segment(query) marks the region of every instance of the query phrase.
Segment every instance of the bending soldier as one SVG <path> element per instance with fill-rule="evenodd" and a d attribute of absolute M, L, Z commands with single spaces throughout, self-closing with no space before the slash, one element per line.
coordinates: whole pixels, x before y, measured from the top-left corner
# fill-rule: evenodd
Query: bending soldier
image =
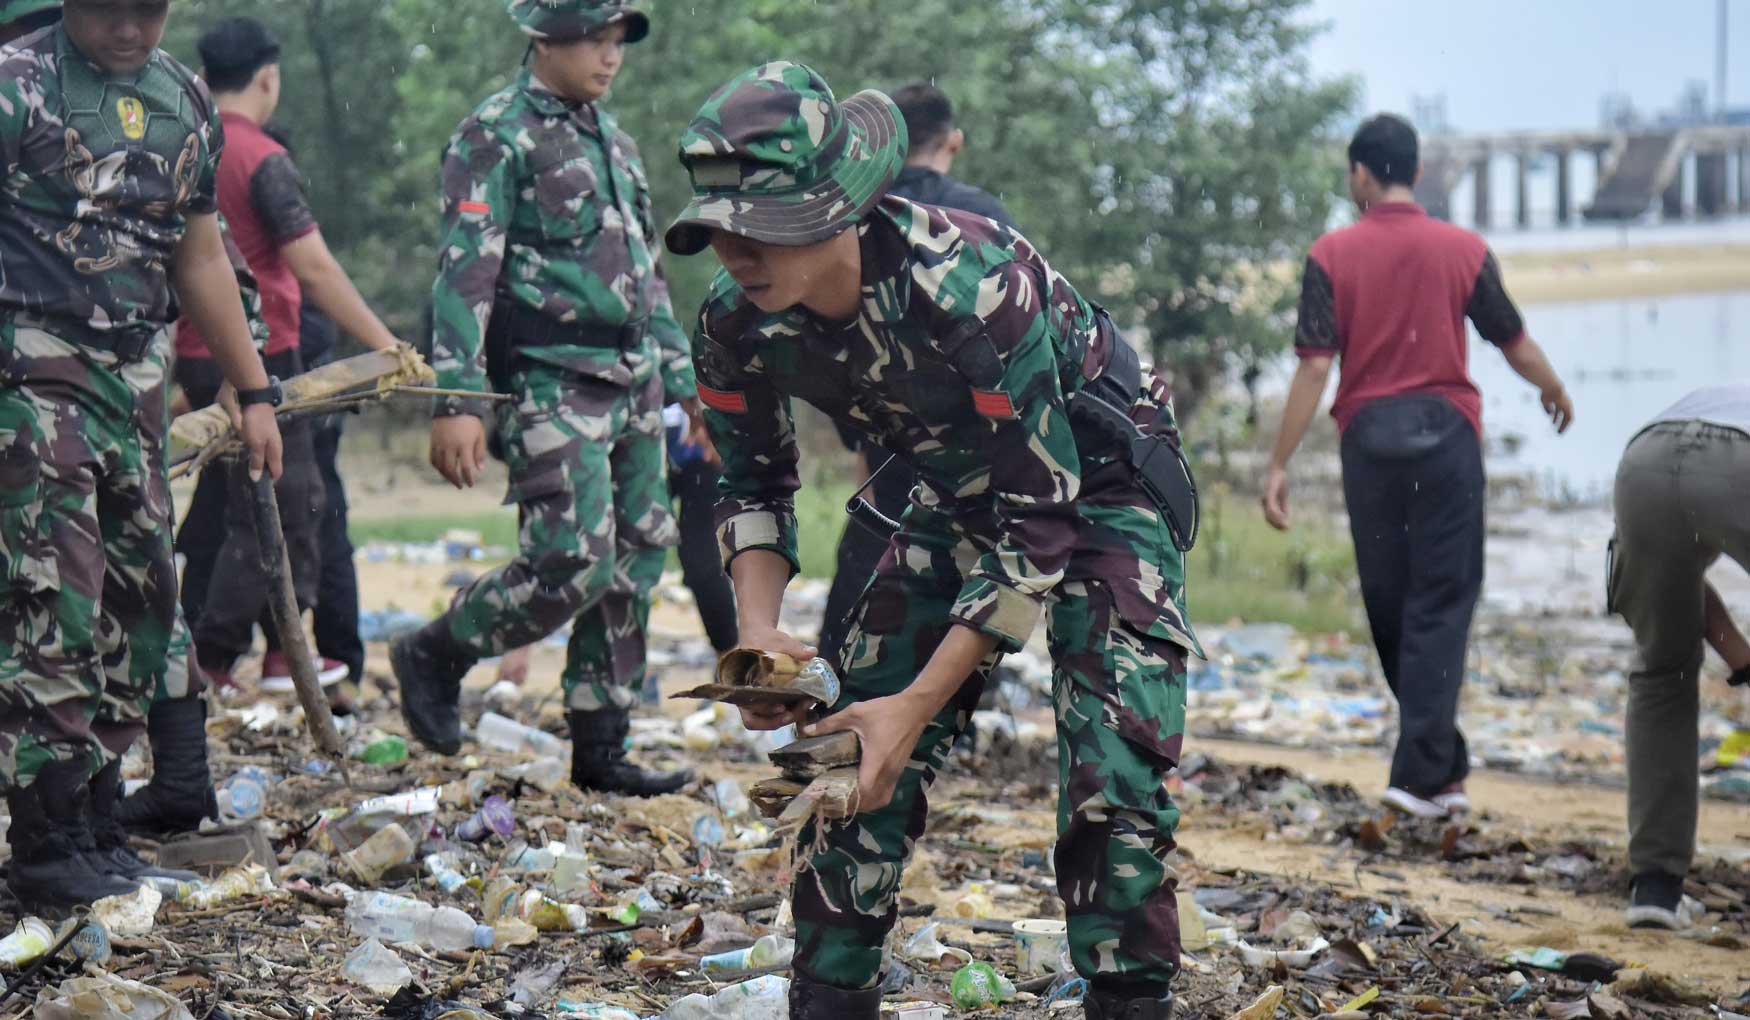
<path fill-rule="evenodd" d="M 846 694 L 814 732 L 856 731 L 862 742 L 859 813 L 846 824 L 829 824 L 792 889 L 798 933 L 790 1016 L 839 1020 L 877 1016 L 882 945 L 892 926 L 906 853 L 925 828 L 927 790 L 1001 653 L 1018 650 L 1046 615 L 1054 670 L 1060 788 L 1056 861 L 1075 968 L 1091 980 L 1090 1017 L 1167 1017 L 1180 954 L 1173 874 L 1167 864 L 1178 814 L 1162 784 L 1181 751 L 1186 651 L 1196 648 L 1183 609 L 1183 562 L 1164 503 L 1145 492 L 1157 468 L 1179 460 L 1166 387 L 1145 375 L 1106 314 L 1082 297 L 1020 234 L 982 217 L 911 202 L 886 194 L 905 157 L 906 134 L 888 97 L 864 91 L 841 103 L 811 69 L 777 62 L 741 74 L 710 97 L 681 140 L 696 199 L 665 235 L 677 255 L 713 249 L 723 265 L 702 312 L 693 347 L 706 419 L 723 461 L 725 496 L 718 506 L 719 540 L 735 586 L 744 645 L 795 654 L 813 653 L 777 628 L 782 592 L 798 566 L 793 496 L 800 484 L 792 397 L 806 399 L 844 428 L 905 458 L 919 477 L 912 503 L 858 606 L 840 661 Z M 743 710 L 747 725 L 768 730 L 792 721 L 782 713 Z M 1098 417 L 1101 400 L 1123 425 Z"/>

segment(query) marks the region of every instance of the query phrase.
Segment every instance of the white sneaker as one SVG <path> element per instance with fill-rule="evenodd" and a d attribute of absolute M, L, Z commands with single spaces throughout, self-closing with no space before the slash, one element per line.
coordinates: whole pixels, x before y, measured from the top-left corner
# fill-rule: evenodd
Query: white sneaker
<path fill-rule="evenodd" d="M 283 652 L 268 652 L 263 657 L 260 687 L 264 692 L 281 693 L 295 691 L 295 685 L 290 674 L 290 664 Z M 319 684 L 324 688 L 333 686 L 349 676 L 350 670 L 344 663 L 318 656 L 314 663 Z"/>
<path fill-rule="evenodd" d="M 1381 799 L 1384 803 L 1409 815 L 1422 818 L 1443 818 L 1448 816 L 1450 810 L 1437 800 L 1424 798 L 1398 787 L 1389 787 Z"/>
<path fill-rule="evenodd" d="M 1455 815 L 1471 812 L 1472 806 L 1461 783 L 1454 786 L 1432 798 L 1433 802 L 1446 810 L 1448 814 Z"/>
<path fill-rule="evenodd" d="M 1636 877 L 1631 894 L 1631 903 L 1625 912 L 1625 920 L 1632 928 L 1661 928 L 1673 931 L 1685 931 L 1695 926 L 1706 914 L 1705 906 L 1692 897 L 1681 892 L 1682 879 L 1658 873 Z"/>

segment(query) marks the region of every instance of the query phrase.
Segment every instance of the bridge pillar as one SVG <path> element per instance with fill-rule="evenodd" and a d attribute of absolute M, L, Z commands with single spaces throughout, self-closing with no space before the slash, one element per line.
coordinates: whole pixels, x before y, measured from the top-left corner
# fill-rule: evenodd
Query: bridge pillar
<path fill-rule="evenodd" d="M 1677 170 L 1662 196 L 1662 217 L 1667 220 L 1681 220 L 1684 215 L 1684 170 L 1687 159 L 1679 163 Z"/>
<path fill-rule="evenodd" d="M 1529 177 L 1530 154 L 1520 153 L 1515 156 L 1516 173 L 1515 187 L 1515 221 L 1518 228 L 1525 229 L 1530 226 Z"/>
<path fill-rule="evenodd" d="M 1716 218 L 1727 213 L 1727 153 L 1721 152 L 1698 153 L 1696 157 L 1696 202 L 1698 215 L 1705 218 Z"/>
<path fill-rule="evenodd" d="M 1750 213 L 1750 146 L 1741 146 L 1737 153 L 1737 167 L 1738 195 L 1737 208 L 1740 213 Z"/>
<path fill-rule="evenodd" d="M 1474 225 L 1477 230 L 1487 230 L 1492 224 L 1490 174 L 1490 158 L 1484 155 L 1473 162 L 1473 193 Z"/>
<path fill-rule="evenodd" d="M 1570 163 L 1571 153 L 1563 148 L 1553 153 L 1556 163 L 1556 220 L 1559 225 L 1567 225 L 1571 222 L 1572 205 Z"/>

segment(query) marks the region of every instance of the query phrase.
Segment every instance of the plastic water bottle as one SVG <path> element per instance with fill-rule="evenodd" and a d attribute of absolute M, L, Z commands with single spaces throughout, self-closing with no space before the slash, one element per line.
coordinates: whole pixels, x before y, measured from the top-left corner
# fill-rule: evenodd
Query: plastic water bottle
<path fill-rule="evenodd" d="M 781 935 L 771 934 L 759 938 L 752 947 L 706 956 L 700 962 L 701 969 L 710 974 L 734 973 L 759 970 L 787 965 L 791 962 L 794 951 L 794 940 Z"/>
<path fill-rule="evenodd" d="M 661 1020 L 784 1020 L 788 1015 L 788 999 L 789 979 L 779 975 L 767 975 L 724 988 L 710 998 L 698 993 L 688 995 L 672 1004 L 661 1016 Z"/>
<path fill-rule="evenodd" d="M 493 928 L 476 923 L 466 912 L 452 907 L 433 907 L 418 900 L 381 892 L 357 894 L 347 908 L 348 926 L 357 934 L 387 942 L 409 942 L 441 950 L 458 951 L 474 948 L 491 948 L 494 938 Z"/>
<path fill-rule="evenodd" d="M 424 862 L 434 884 L 445 893 L 453 893 L 467 883 L 466 877 L 454 867 L 450 859 L 444 853 L 431 853 L 424 858 Z"/>
<path fill-rule="evenodd" d="M 714 795 L 718 805 L 725 818 L 731 820 L 747 815 L 751 809 L 751 804 L 746 794 L 738 781 L 731 777 L 727 777 L 718 781 L 714 786 Z"/>
<path fill-rule="evenodd" d="M 260 817 L 264 808 L 268 790 L 272 784 L 272 777 L 261 768 L 250 766 L 240 770 L 227 779 L 216 791 L 216 799 L 221 817 L 228 822 L 242 822 Z"/>
<path fill-rule="evenodd" d="M 561 757 L 569 753 L 569 744 L 561 738 L 492 712 L 487 712 L 481 718 L 475 730 L 475 737 L 480 744 L 505 752 L 525 754 L 534 757 Z"/>
<path fill-rule="evenodd" d="M 0 963 L 12 967 L 20 967 L 33 961 L 47 952 L 53 940 L 53 933 L 45 921 L 34 916 L 22 919 L 14 932 L 0 940 Z"/>

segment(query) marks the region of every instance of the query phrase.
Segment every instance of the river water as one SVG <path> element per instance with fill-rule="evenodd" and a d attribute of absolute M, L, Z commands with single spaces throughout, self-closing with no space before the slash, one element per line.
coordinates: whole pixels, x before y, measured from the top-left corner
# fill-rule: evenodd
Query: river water
<path fill-rule="evenodd" d="M 1542 414 L 1535 390 L 1515 376 L 1497 351 L 1472 336 L 1471 371 L 1482 392 L 1490 472 L 1523 474 L 1535 479 L 1543 496 L 1607 504 L 1618 459 L 1629 439 L 1649 420 L 1692 389 L 1724 381 L 1750 379 L 1750 291 L 1527 306 L 1523 310 L 1529 332 L 1541 344 L 1571 392 L 1577 419 L 1567 434 L 1558 437 Z"/>

